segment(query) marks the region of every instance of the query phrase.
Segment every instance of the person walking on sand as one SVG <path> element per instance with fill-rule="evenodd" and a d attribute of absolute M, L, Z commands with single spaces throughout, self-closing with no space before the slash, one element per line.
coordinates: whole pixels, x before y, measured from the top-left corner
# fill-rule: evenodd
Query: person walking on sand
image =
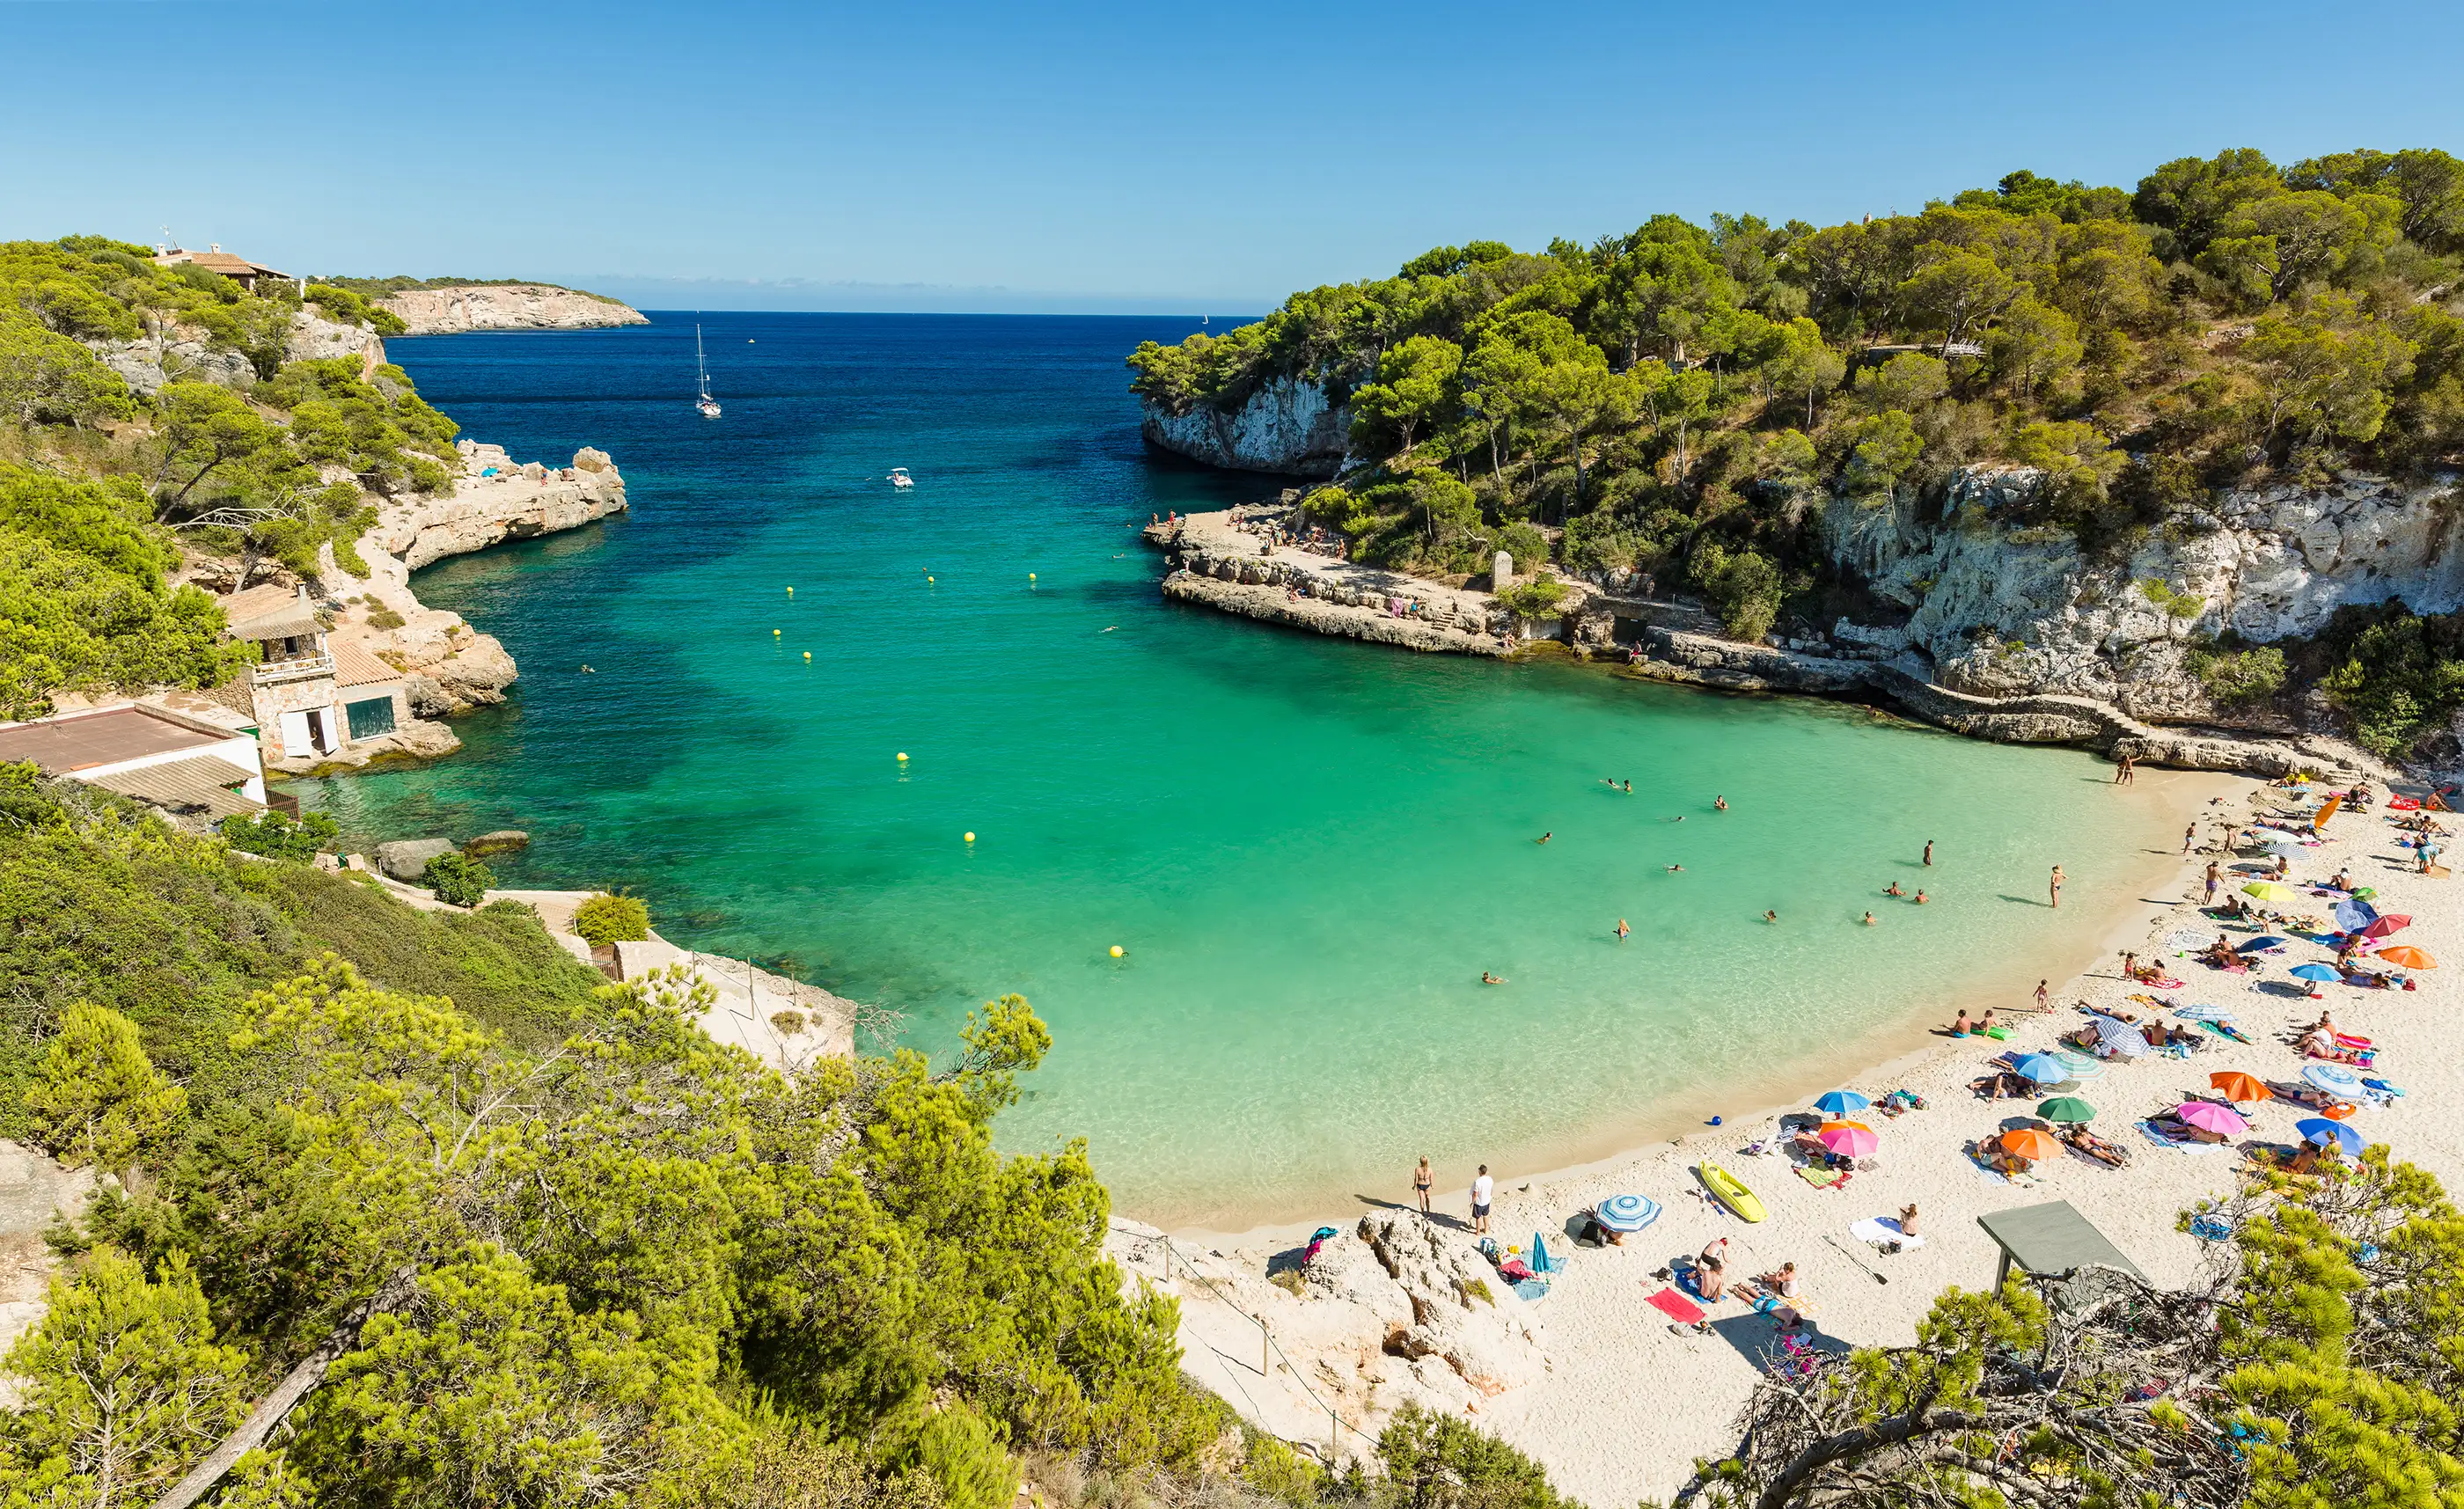
<path fill-rule="evenodd" d="M 1935 842 L 1929 840 L 1925 842 L 1923 855 L 1923 864 L 1929 867 L 1933 864 L 1933 853 Z"/>
<path fill-rule="evenodd" d="M 2183 852 L 2186 856 L 2195 851 L 2197 828 L 2195 821 L 2186 827 L 2185 833 Z"/>
<path fill-rule="evenodd" d="M 2036 1010 L 2041 1013 L 2050 1010 L 2049 997 L 2049 980 L 2041 978 L 2034 994 L 2034 997 Z"/>
<path fill-rule="evenodd" d="M 1631 929 L 1626 920 L 1621 917 L 1617 921 L 1615 930 L 1617 938 L 1622 940 L 1630 934 Z"/>
<path fill-rule="evenodd" d="M 1471 1210 L 1474 1233 L 1480 1235 L 1487 1234 L 1493 1188 L 1493 1181 L 1485 1165 L 1481 1165 L 1471 1188 Z"/>
<path fill-rule="evenodd" d="M 1419 1160 L 1414 1178 L 1414 1187 L 1418 1199 L 1420 1214 L 1425 1217 L 1432 1214 L 1431 1200 L 1433 1178 L 1430 1162 L 1423 1154 Z"/>
<path fill-rule="evenodd" d="M 2062 866 L 2057 864 L 2052 867 L 2049 884 L 2050 887 L 2051 905 L 2054 909 L 2058 909 L 2062 888 L 2066 879 Z"/>
<path fill-rule="evenodd" d="M 2204 906 L 2212 906 L 2223 878 L 2220 864 L 2215 861 L 2211 861 L 2206 867 Z"/>

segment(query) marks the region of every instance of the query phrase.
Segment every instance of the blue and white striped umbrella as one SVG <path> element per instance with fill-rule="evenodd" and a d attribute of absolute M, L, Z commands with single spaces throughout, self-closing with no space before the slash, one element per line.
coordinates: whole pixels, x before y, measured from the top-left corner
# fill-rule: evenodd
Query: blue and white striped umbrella
<path fill-rule="evenodd" d="M 2117 1019 L 2100 1015 L 2090 1018 L 2101 1041 L 2111 1050 L 2124 1057 L 2143 1056 L 2150 1051 L 2149 1045 L 2139 1030 Z"/>
<path fill-rule="evenodd" d="M 2309 1066 L 2303 1070 L 2302 1078 L 2313 1086 L 2330 1093 L 2356 1097 L 2363 1088 L 2360 1079 L 2343 1066 L 2331 1063 L 2318 1063 Z"/>
<path fill-rule="evenodd" d="M 1646 1197 L 1632 1193 L 1619 1193 L 1600 1202 L 1595 1212 L 1595 1218 L 1605 1227 L 1620 1233 L 1639 1232 L 1651 1224 L 1661 1213 L 1659 1205 Z"/>

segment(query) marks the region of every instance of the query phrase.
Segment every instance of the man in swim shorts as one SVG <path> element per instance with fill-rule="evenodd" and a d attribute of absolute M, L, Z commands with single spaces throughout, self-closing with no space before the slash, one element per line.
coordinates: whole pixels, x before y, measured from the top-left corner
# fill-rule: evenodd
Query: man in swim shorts
<path fill-rule="evenodd" d="M 1475 1235 L 1487 1233 L 1493 1188 L 1493 1181 L 1485 1165 L 1481 1165 L 1471 1189 L 1471 1211 Z"/>

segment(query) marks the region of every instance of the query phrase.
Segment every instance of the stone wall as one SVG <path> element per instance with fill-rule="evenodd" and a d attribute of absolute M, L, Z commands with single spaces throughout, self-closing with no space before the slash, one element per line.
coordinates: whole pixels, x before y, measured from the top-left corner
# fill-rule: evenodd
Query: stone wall
<path fill-rule="evenodd" d="M 1141 428 L 1145 440 L 1156 448 L 1220 468 L 1311 477 L 1333 477 L 1342 467 L 1348 447 L 1350 421 L 1348 406 L 1330 404 L 1323 388 L 1314 382 L 1286 377 L 1266 382 L 1236 409 L 1226 411 L 1202 404 L 1179 413 L 1151 400 L 1144 403 Z"/>

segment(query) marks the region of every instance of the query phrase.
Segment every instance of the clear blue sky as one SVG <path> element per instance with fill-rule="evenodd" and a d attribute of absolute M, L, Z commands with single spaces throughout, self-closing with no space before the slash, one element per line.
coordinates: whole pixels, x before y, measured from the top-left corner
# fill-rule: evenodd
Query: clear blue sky
<path fill-rule="evenodd" d="M 1922 4 L 1185 4 L 762 3 L 743 4 L 1 4 L 0 235 L 47 237 L 77 230 L 212 242 L 293 271 L 539 276 L 676 307 L 1259 311 L 1294 287 L 1383 273 L 1429 245 L 1489 237 L 1527 247 L 1628 229 L 1655 211 L 1743 210 L 1824 221 L 1916 206 L 2016 168 L 2126 185 L 2162 159 L 2253 144 L 2282 160 L 2359 144 L 2464 146 L 2453 6 L 2253 3 Z"/>

